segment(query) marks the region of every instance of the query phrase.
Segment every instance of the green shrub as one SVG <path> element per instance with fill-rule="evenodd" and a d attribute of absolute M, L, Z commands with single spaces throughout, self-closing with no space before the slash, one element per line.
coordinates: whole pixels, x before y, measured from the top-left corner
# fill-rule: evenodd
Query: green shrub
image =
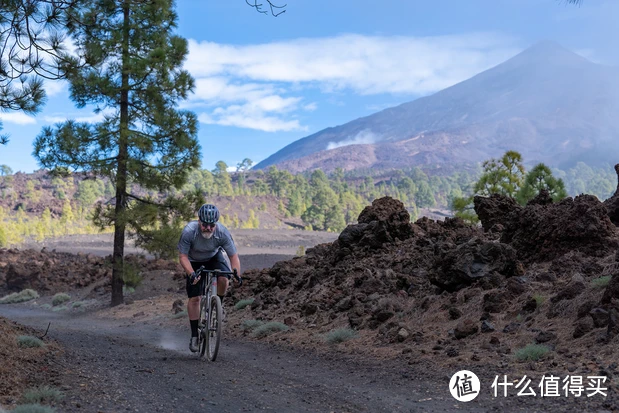
<path fill-rule="evenodd" d="M 47 309 L 51 309 L 52 307 L 52 305 L 50 304 L 45 304 L 41 305 L 41 308 Z"/>
<path fill-rule="evenodd" d="M 250 298 L 248 299 L 244 299 L 237 302 L 234 306 L 235 310 L 241 310 L 250 305 L 254 302 L 254 298 Z"/>
<path fill-rule="evenodd" d="M 8 241 L 8 237 L 6 233 L 6 231 L 1 225 L 0 227 L 0 248 L 4 248 L 8 246 L 9 245 Z"/>
<path fill-rule="evenodd" d="M 141 284 L 143 278 L 140 273 L 137 266 L 129 263 L 125 263 L 123 270 L 123 279 L 124 285 L 130 288 L 134 289 Z"/>
<path fill-rule="evenodd" d="M 340 328 L 330 331 L 325 337 L 325 341 L 330 344 L 336 344 L 347 341 L 357 336 L 357 332 L 349 328 Z"/>
<path fill-rule="evenodd" d="M 149 229 L 144 228 L 138 235 L 135 243 L 136 247 L 142 248 L 152 254 L 157 258 L 168 259 L 173 259 L 178 257 L 177 247 L 177 243 L 184 227 L 181 222 L 163 222 L 157 228 Z"/>
<path fill-rule="evenodd" d="M 282 331 L 286 331 L 290 328 L 288 326 L 280 322 L 269 322 L 254 329 L 251 335 L 257 338 L 263 338 L 273 333 Z"/>
<path fill-rule="evenodd" d="M 550 348 L 544 345 L 534 344 L 530 344 L 525 347 L 519 350 L 515 354 L 515 356 L 518 360 L 525 361 L 527 360 L 536 361 L 540 359 L 550 352 Z"/>
<path fill-rule="evenodd" d="M 10 304 L 23 302 L 32 300 L 40 297 L 37 292 L 31 289 L 26 289 L 17 293 L 13 293 L 1 298 L 0 299 L 0 304 Z"/>
<path fill-rule="evenodd" d="M 125 294 L 127 295 L 135 293 L 135 288 L 127 286 L 128 285 L 123 285 L 123 294 Z"/>
<path fill-rule="evenodd" d="M 241 325 L 241 329 L 244 331 L 251 331 L 265 324 L 263 323 L 265 322 L 258 320 L 244 320 Z"/>
<path fill-rule="evenodd" d="M 58 293 L 56 294 L 55 294 L 52 300 L 52 304 L 53 306 L 57 306 L 66 302 L 69 301 L 71 297 L 68 294 L 64 293 Z"/>
<path fill-rule="evenodd" d="M 301 257 L 305 255 L 306 251 L 306 249 L 304 245 L 300 245 L 297 250 L 296 252 L 296 256 Z"/>
<path fill-rule="evenodd" d="M 81 307 L 86 303 L 82 301 L 76 301 L 78 302 L 73 302 L 72 304 L 72 308 L 77 308 Z"/>
<path fill-rule="evenodd" d="M 48 386 L 42 386 L 40 387 L 34 388 L 26 391 L 22 397 L 23 401 L 28 404 L 43 403 L 48 403 L 60 401 L 64 397 L 61 391 L 55 388 Z"/>
<path fill-rule="evenodd" d="M 40 347 L 44 346 L 44 345 L 43 341 L 36 337 L 24 335 L 17 337 L 17 342 L 19 347 L 24 348 L 33 348 Z"/>
<path fill-rule="evenodd" d="M 606 288 L 610 281 L 612 277 L 613 276 L 609 275 L 607 276 L 603 276 L 592 280 L 591 282 L 595 287 L 600 288 Z"/>
<path fill-rule="evenodd" d="M 48 406 L 43 406 L 39 404 L 27 404 L 23 405 L 18 405 L 11 413 L 54 413 L 57 411 L 53 408 Z"/>
<path fill-rule="evenodd" d="M 64 311 L 68 309 L 68 307 L 66 306 L 57 306 L 59 307 L 54 307 L 53 306 L 52 311 L 57 312 Z"/>
<path fill-rule="evenodd" d="M 537 293 L 533 295 L 533 299 L 535 300 L 537 308 L 538 307 L 539 307 L 546 301 L 546 297 L 545 297 L 542 295 Z"/>

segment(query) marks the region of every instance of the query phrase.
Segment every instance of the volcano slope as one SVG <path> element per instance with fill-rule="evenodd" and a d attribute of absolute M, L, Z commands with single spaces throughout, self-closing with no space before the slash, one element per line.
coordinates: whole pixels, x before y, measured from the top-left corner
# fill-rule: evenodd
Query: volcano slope
<path fill-rule="evenodd" d="M 253 298 L 253 304 L 232 314 L 231 318 L 240 328 L 237 334 L 247 334 L 247 319 L 280 321 L 291 327 L 287 332 L 271 335 L 267 340 L 281 340 L 307 347 L 324 346 L 328 332 L 341 328 L 354 329 L 357 337 L 340 345 L 340 350 L 379 357 L 398 358 L 409 364 L 421 364 L 453 371 L 467 367 L 494 375 L 508 372 L 541 376 L 550 373 L 606 376 L 610 389 L 618 385 L 615 378 L 619 351 L 619 232 L 611 220 L 608 207 L 594 196 L 583 195 L 553 203 L 547 193 L 543 192 L 523 208 L 511 199 L 499 195 L 475 198 L 475 208 L 482 222 L 482 227 L 468 225 L 458 218 L 435 221 L 423 218 L 412 224 L 402 202 L 387 197 L 376 200 L 362 211 L 357 224 L 348 226 L 333 243 L 319 245 L 307 251 L 305 256 L 277 263 L 272 268 L 244 273 L 247 288 L 235 290 L 234 300 Z M 538 361 L 524 349 L 529 344 L 542 345 L 545 353 Z"/>

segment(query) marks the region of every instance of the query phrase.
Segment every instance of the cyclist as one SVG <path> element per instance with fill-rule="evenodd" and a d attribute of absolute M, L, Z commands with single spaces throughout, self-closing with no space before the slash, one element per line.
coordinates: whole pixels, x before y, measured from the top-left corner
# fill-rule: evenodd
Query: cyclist
<path fill-rule="evenodd" d="M 195 273 L 202 266 L 210 270 L 219 269 L 223 271 L 231 271 L 223 255 L 222 250 L 228 255 L 232 267 L 240 275 L 240 262 L 236 247 L 229 231 L 225 226 L 218 222 L 220 214 L 216 206 L 209 204 L 203 204 L 198 212 L 198 221 L 190 221 L 183 230 L 178 245 L 180 263 L 187 275 L 186 280 L 186 288 L 188 296 L 187 310 L 191 328 L 190 351 L 194 352 L 198 351 L 198 328 L 200 296 L 206 277 L 201 277 Z M 228 286 L 230 276 L 219 276 L 217 282 L 217 294 L 222 302 Z"/>

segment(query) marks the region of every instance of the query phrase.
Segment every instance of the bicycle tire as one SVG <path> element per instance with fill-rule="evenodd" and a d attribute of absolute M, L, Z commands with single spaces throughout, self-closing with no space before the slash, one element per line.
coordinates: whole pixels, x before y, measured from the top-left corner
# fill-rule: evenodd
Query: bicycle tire
<path fill-rule="evenodd" d="M 205 355 L 207 346 L 206 340 L 207 342 L 207 333 L 206 335 L 207 328 L 206 324 L 207 320 L 207 315 L 206 310 L 207 300 L 202 298 L 200 305 L 199 330 L 199 355 L 202 359 Z"/>
<path fill-rule="evenodd" d="M 211 298 L 211 306 L 208 321 L 206 340 L 207 358 L 211 361 L 215 361 L 217 356 L 221 337 L 222 325 L 222 307 L 220 299 L 217 295 Z"/>

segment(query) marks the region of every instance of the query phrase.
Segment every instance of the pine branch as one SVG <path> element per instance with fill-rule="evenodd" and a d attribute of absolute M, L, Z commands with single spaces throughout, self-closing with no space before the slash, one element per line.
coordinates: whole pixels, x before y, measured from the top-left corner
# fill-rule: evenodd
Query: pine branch
<path fill-rule="evenodd" d="M 271 13 L 272 16 L 276 17 L 283 13 L 287 10 L 284 10 L 276 12 L 276 9 L 284 9 L 287 5 L 286 3 L 282 6 L 275 5 L 271 0 L 266 0 L 269 5 Z M 258 3 L 257 0 L 254 0 L 253 4 L 248 1 L 250 0 L 246 0 L 246 3 L 251 7 L 255 8 L 259 13 L 266 14 L 268 13 L 268 11 L 262 9 L 263 4 L 262 3 Z"/>

